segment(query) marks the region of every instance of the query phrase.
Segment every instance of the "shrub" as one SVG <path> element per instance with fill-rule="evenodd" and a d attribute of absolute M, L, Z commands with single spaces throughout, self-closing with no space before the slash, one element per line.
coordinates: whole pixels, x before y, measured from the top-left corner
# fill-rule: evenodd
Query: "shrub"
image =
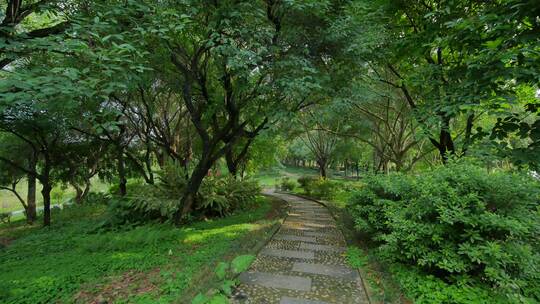
<path fill-rule="evenodd" d="M 298 182 L 306 195 L 311 196 L 315 198 L 321 199 L 325 199 L 329 200 L 335 197 L 339 189 L 339 184 L 335 182 L 328 179 L 312 177 L 310 176 L 303 176 L 298 179 Z"/>
<path fill-rule="evenodd" d="M 4 213 L 0 213 L 0 223 L 10 223 L 11 217 L 11 213 L 9 212 L 2 212 Z"/>
<path fill-rule="evenodd" d="M 133 226 L 153 221 L 160 221 L 171 220 L 178 209 L 178 200 L 158 198 L 148 192 L 144 195 L 136 195 L 128 197 L 115 197 L 110 200 L 108 211 L 109 215 L 101 227 Z"/>
<path fill-rule="evenodd" d="M 296 183 L 288 177 L 285 177 L 281 179 L 279 185 L 279 190 L 286 191 L 291 191 L 295 189 L 296 187 Z"/>
<path fill-rule="evenodd" d="M 540 222 L 539 203 L 540 191 L 537 182 L 523 175 L 502 172 L 488 173 L 481 168 L 465 164 L 453 164 L 416 176 L 396 174 L 368 178 L 363 188 L 355 193 L 350 200 L 349 206 L 358 230 L 370 233 L 378 243 L 382 254 L 390 260 L 418 266 L 422 270 L 448 280 L 462 275 L 511 293 L 521 292 L 526 296 L 540 298 L 540 294 L 536 287 L 540 283 L 538 246 Z"/>
<path fill-rule="evenodd" d="M 311 191 L 311 195 L 316 198 L 328 200 L 330 200 L 334 198 L 339 190 L 339 185 L 337 182 L 326 179 L 319 179 L 312 183 L 311 185 L 312 189 Z"/>
<path fill-rule="evenodd" d="M 144 185 L 143 181 L 139 179 L 128 179 L 126 184 L 127 192 L 129 193 L 134 188 Z M 120 192 L 118 181 L 116 181 L 109 186 L 108 193 L 112 195 L 118 195 Z"/>
<path fill-rule="evenodd" d="M 255 201 L 257 196 L 260 192 L 260 188 L 255 181 L 247 180 L 237 180 L 229 176 L 223 177 L 217 177 L 213 176 L 205 178 L 199 192 L 197 208 L 207 214 L 216 214 L 221 216 L 229 214 L 235 210 L 244 208 Z"/>
<path fill-rule="evenodd" d="M 159 183 L 155 185 L 143 185 L 131 186 L 126 197 L 116 197 L 112 199 L 109 208 L 109 216 L 103 225 L 107 227 L 125 225 L 129 226 L 156 220 L 163 221 L 172 220 L 180 207 L 179 202 L 186 185 L 186 175 L 181 167 L 172 164 L 166 166 L 159 174 Z M 189 216 L 198 215 L 222 216 L 229 214 L 239 209 L 245 208 L 256 201 L 256 197 L 260 192 L 260 188 L 256 182 L 248 180 L 237 180 L 229 176 L 218 177 L 210 176 L 204 179 L 196 199 L 195 212 Z"/>
<path fill-rule="evenodd" d="M 312 184 L 316 181 L 317 181 L 317 178 L 312 176 L 302 176 L 298 178 L 297 181 L 300 186 L 304 191 L 307 195 L 311 195 L 312 188 Z"/>
<path fill-rule="evenodd" d="M 82 202 L 82 204 L 88 204 L 105 205 L 110 201 L 111 197 L 111 196 L 105 193 L 99 192 L 89 192 L 84 198 Z"/>

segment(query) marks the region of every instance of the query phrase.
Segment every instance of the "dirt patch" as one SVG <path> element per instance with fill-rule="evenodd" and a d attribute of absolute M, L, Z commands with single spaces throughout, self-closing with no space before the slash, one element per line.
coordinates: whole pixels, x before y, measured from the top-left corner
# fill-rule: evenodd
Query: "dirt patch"
<path fill-rule="evenodd" d="M 87 286 L 82 288 L 82 290 L 75 295 L 74 303 L 86 303 L 97 304 L 114 303 L 118 299 L 125 299 L 134 295 L 145 294 L 157 290 L 157 286 L 153 283 L 159 275 L 161 269 L 157 268 L 149 272 L 141 272 L 129 271 L 119 276 L 113 277 L 106 283 L 91 287 Z"/>
<path fill-rule="evenodd" d="M 13 240 L 14 239 L 6 238 L 0 238 L 0 249 L 5 248 L 10 245 L 10 244 Z"/>

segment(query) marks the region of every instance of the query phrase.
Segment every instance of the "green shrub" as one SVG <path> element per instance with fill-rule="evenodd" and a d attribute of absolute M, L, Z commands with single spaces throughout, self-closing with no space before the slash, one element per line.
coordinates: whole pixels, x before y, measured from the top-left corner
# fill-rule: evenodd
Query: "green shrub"
<path fill-rule="evenodd" d="M 10 223 L 11 217 L 11 213 L 9 212 L 2 212 L 4 213 L 0 213 L 0 223 Z"/>
<path fill-rule="evenodd" d="M 331 200 L 335 197 L 339 189 L 339 185 L 337 182 L 329 180 L 330 179 L 312 177 L 310 176 L 303 176 L 298 179 L 298 182 L 306 195 L 314 197 L 314 198 Z"/>
<path fill-rule="evenodd" d="M 139 179 L 128 179 L 126 184 L 127 192 L 131 192 L 131 190 L 140 186 L 144 185 L 144 184 L 143 180 Z M 120 193 L 119 184 L 117 180 L 116 182 L 114 182 L 109 186 L 108 193 L 112 195 L 117 195 Z"/>
<path fill-rule="evenodd" d="M 257 196 L 261 190 L 259 186 L 255 181 L 247 180 L 237 180 L 230 176 L 216 177 L 212 176 L 206 178 L 201 186 L 197 200 L 198 200 L 197 208 L 206 214 L 223 216 L 232 212 L 238 209 L 242 209 L 255 202 Z"/>
<path fill-rule="evenodd" d="M 414 176 L 396 174 L 368 178 L 363 188 L 355 193 L 350 200 L 349 206 L 358 230 L 371 234 L 378 243 L 382 254 L 390 260 L 417 266 L 421 270 L 449 281 L 459 276 L 470 277 L 482 284 L 488 284 L 510 294 L 519 294 L 540 299 L 540 293 L 537 287 L 540 283 L 540 257 L 538 253 L 540 218 L 538 209 L 540 193 L 538 182 L 526 176 L 503 172 L 487 173 L 485 169 L 465 164 L 453 164 Z"/>
<path fill-rule="evenodd" d="M 305 194 L 310 195 L 311 195 L 312 188 L 312 184 L 319 179 L 313 176 L 302 176 L 298 178 L 297 181 L 301 188 L 304 190 Z"/>
<path fill-rule="evenodd" d="M 280 180 L 279 185 L 279 190 L 286 191 L 293 191 L 296 187 L 296 183 L 288 177 L 284 177 Z"/>
<path fill-rule="evenodd" d="M 456 304 L 505 304 L 510 303 L 507 298 L 490 290 L 489 286 L 483 286 L 475 284 L 471 284 L 464 279 L 457 282 L 447 282 L 432 275 L 426 274 L 412 268 L 399 265 L 393 265 L 390 269 L 393 276 L 405 294 L 412 299 L 414 299 L 414 303 L 419 304 L 451 303 Z"/>
<path fill-rule="evenodd" d="M 84 198 L 82 202 L 82 204 L 88 204 L 107 205 L 111 198 L 111 196 L 105 193 L 99 192 L 89 192 Z"/>
<path fill-rule="evenodd" d="M 336 195 L 339 190 L 339 185 L 337 182 L 326 179 L 319 179 L 312 183 L 311 185 L 312 189 L 311 192 L 312 196 L 316 198 L 328 200 L 332 200 Z"/>
<path fill-rule="evenodd" d="M 157 220 L 164 221 L 172 220 L 179 209 L 180 200 L 186 185 L 186 175 L 181 167 L 172 164 L 166 166 L 159 174 L 159 182 L 155 185 L 148 185 L 140 184 L 131 186 L 126 197 L 116 197 L 111 200 L 109 207 L 109 216 L 103 227 L 129 226 Z M 204 179 L 196 197 L 195 211 L 189 215 L 221 216 L 230 214 L 236 210 L 245 208 L 256 202 L 256 198 L 260 192 L 260 188 L 255 181 L 247 180 L 237 180 L 230 176 L 223 176 L 219 177 L 211 176 Z"/>

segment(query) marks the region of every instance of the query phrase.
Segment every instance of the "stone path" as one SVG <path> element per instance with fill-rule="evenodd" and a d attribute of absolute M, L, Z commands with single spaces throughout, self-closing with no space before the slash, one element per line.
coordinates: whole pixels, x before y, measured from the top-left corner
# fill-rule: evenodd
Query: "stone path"
<path fill-rule="evenodd" d="M 347 265 L 344 255 L 346 243 L 334 220 L 326 208 L 314 202 L 290 195 L 280 194 L 272 194 L 287 201 L 290 205 L 289 213 L 281 228 L 261 251 L 248 271 L 241 274 L 239 278 L 241 282 L 234 303 L 253 304 L 341 304 L 369 303 L 362 285 L 358 272 Z"/>

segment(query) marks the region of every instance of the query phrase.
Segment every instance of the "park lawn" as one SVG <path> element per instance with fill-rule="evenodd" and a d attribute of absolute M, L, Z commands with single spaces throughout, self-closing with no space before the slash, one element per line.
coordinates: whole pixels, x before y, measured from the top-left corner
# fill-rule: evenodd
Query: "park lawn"
<path fill-rule="evenodd" d="M 284 177 L 288 177 L 295 180 L 300 177 L 306 175 L 310 176 L 314 176 L 318 174 L 317 170 L 309 168 L 285 167 L 281 167 L 279 168 L 275 168 L 264 170 L 258 173 L 253 178 L 258 181 L 262 186 L 270 187 L 274 187 Z"/>
<path fill-rule="evenodd" d="M 12 192 L 5 190 L 0 190 L 0 213 L 11 212 L 23 209 L 23 206 Z M 53 188 L 51 194 L 52 204 L 58 204 L 63 203 L 71 198 L 75 197 L 75 190 L 70 186 L 65 187 L 57 186 Z M 105 192 L 111 186 L 108 184 L 96 178 L 92 180 L 92 186 L 91 191 L 96 192 Z M 21 180 L 16 188 L 17 191 L 25 200 L 27 196 L 27 180 Z M 40 190 L 41 192 L 41 186 L 38 182 L 37 186 L 36 197 L 36 204 L 39 208 L 43 205 Z"/>
<path fill-rule="evenodd" d="M 0 251 L 0 303 L 59 303 L 74 302 L 85 303 L 103 299 L 109 302 L 120 303 L 124 302 L 137 303 L 175 302 L 186 303 L 199 291 L 203 291 L 210 286 L 214 265 L 219 261 L 251 252 L 258 242 L 264 240 L 278 221 L 279 201 L 261 197 L 260 201 L 249 210 L 239 212 L 228 217 L 198 222 L 180 228 L 167 224 L 151 224 L 118 231 L 98 232 L 96 228 L 105 216 L 105 206 L 68 207 L 52 215 L 56 223 L 50 228 L 27 227 L 19 222 L 8 225 L 0 226 L 0 243 L 9 244 Z"/>

